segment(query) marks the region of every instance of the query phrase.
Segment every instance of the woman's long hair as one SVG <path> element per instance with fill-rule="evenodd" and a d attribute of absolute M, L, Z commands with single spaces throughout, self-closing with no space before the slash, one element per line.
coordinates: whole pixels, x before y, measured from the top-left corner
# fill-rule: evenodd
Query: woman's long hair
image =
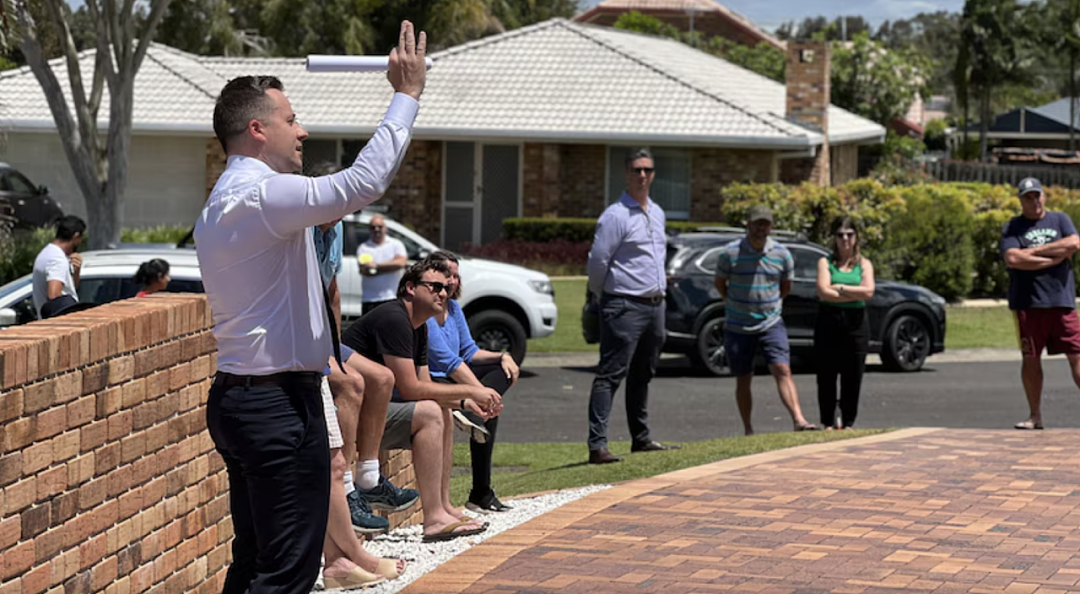
<path fill-rule="evenodd" d="M 144 287 L 146 287 L 156 282 L 169 272 L 170 268 L 168 262 L 162 259 L 155 258 L 141 264 L 138 269 L 134 277 L 135 282 Z"/>
<path fill-rule="evenodd" d="M 451 252 L 444 250 L 440 250 L 433 253 L 428 257 L 445 262 L 452 262 L 457 265 L 460 266 L 458 257 Z M 461 293 L 460 271 L 459 270 L 458 281 L 454 293 L 448 295 L 448 298 L 456 300 L 460 297 Z"/>
<path fill-rule="evenodd" d="M 860 264 L 862 259 L 860 250 L 861 236 L 861 231 L 858 222 L 853 218 L 849 216 L 838 216 L 833 222 L 831 229 L 833 245 L 832 247 L 833 255 L 833 261 L 838 265 L 844 264 L 839 259 L 839 246 L 837 242 L 837 235 L 840 230 L 847 229 L 854 231 L 855 236 L 852 248 L 853 250 L 851 261 L 852 266 Z"/>

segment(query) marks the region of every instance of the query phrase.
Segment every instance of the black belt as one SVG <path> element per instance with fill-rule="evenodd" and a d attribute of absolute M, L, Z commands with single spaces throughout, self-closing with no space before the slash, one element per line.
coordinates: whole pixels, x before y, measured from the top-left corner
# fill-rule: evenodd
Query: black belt
<path fill-rule="evenodd" d="M 220 372 L 216 375 L 215 381 L 219 381 L 226 387 L 235 387 L 239 386 L 252 387 L 266 385 L 283 385 L 299 381 L 314 381 L 322 376 L 321 372 L 299 371 L 291 371 L 259 376 L 247 375 L 235 375 L 230 373 Z"/>
<path fill-rule="evenodd" d="M 664 295 L 645 296 L 641 296 L 618 294 L 610 294 L 614 297 L 628 299 L 640 303 L 648 305 L 657 305 L 663 302 L 665 298 Z"/>

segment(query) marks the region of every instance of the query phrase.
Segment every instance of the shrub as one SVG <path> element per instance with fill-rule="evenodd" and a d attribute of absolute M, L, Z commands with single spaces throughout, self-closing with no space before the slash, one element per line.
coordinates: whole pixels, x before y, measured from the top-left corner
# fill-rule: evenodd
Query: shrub
<path fill-rule="evenodd" d="M 55 230 L 50 227 L 31 231 L 0 229 L 0 285 L 10 282 L 32 271 L 34 261 L 39 253 L 55 236 Z"/>
<path fill-rule="evenodd" d="M 463 251 L 466 256 L 485 258 L 536 269 L 553 276 L 583 275 L 585 271 L 591 240 L 591 235 L 589 242 L 560 240 L 544 242 L 537 242 L 514 240 L 503 240 L 480 245 L 466 244 Z"/>
<path fill-rule="evenodd" d="M 503 220 L 503 235 L 505 240 L 542 243 L 560 241 L 591 243 L 595 235 L 596 219 L 588 218 L 508 218 Z M 666 229 L 668 233 L 676 233 L 693 231 L 706 226 L 719 226 L 723 223 L 688 222 L 684 221 L 667 221 Z"/>
<path fill-rule="evenodd" d="M 175 245 L 185 238 L 192 229 L 192 225 L 174 226 L 161 225 L 150 228 L 132 229 L 122 229 L 121 241 L 125 243 L 149 243 L 168 244 Z"/>

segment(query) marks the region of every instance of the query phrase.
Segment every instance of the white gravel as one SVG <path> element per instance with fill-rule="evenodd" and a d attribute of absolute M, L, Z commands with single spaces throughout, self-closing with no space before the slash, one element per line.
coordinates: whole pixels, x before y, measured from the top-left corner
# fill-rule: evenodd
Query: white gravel
<path fill-rule="evenodd" d="M 409 584 L 453 557 L 484 540 L 579 498 L 609 488 L 611 485 L 597 485 L 576 489 L 569 489 L 535 497 L 510 500 L 505 501 L 514 508 L 506 512 L 482 514 L 466 513 L 481 517 L 490 524 L 486 532 L 470 537 L 463 537 L 444 542 L 422 543 L 422 527 L 416 526 L 398 529 L 365 543 L 365 549 L 375 556 L 402 558 L 407 561 L 407 568 L 399 578 L 362 590 L 334 590 L 333 592 L 357 592 L 362 591 L 366 594 L 390 594 L 400 591 Z M 322 590 L 322 576 L 316 583 L 316 590 Z"/>

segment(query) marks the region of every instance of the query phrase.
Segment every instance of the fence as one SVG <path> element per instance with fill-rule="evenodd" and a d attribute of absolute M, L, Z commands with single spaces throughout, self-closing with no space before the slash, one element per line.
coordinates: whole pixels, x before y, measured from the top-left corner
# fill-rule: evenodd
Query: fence
<path fill-rule="evenodd" d="M 939 181 L 946 182 L 985 182 L 995 184 L 1017 185 L 1024 177 L 1037 177 L 1044 186 L 1056 185 L 1074 189 L 1080 188 L 1080 167 L 1072 166 L 1049 166 L 1003 165 L 991 163 L 979 163 L 940 161 L 925 164 L 927 173 Z"/>

